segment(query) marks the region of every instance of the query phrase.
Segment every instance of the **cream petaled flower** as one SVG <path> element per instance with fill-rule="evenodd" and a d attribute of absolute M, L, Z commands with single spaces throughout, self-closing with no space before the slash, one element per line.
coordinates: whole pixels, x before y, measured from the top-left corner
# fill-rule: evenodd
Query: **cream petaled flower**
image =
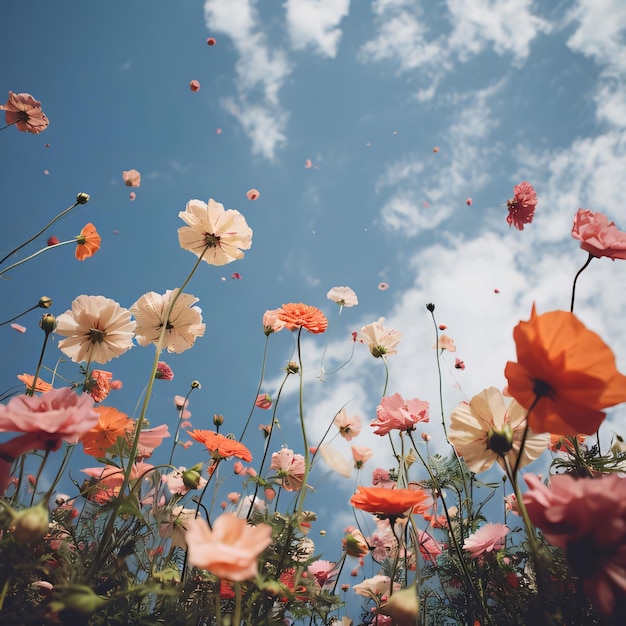
<path fill-rule="evenodd" d="M 172 300 L 179 290 L 168 290 L 163 296 L 152 291 L 145 294 L 131 306 L 130 311 L 135 317 L 137 325 L 136 330 L 136 339 L 141 346 L 145 346 L 151 343 L 157 344 L 164 322 L 168 326 L 165 335 L 164 347 L 169 352 L 180 353 L 192 347 L 196 338 L 204 335 L 205 331 L 200 308 L 193 306 L 199 300 L 194 295 L 184 293 L 180 294 L 175 303 L 168 320 L 166 316 Z"/>
<path fill-rule="evenodd" d="M 131 349 L 135 327 L 135 323 L 131 318 L 130 312 L 111 299 L 100 296 L 79 295 L 72 303 L 72 309 L 57 317 L 56 333 L 67 338 L 59 342 L 59 348 L 74 362 L 88 361 L 103 364 Z"/>
<path fill-rule="evenodd" d="M 357 339 L 361 343 L 366 343 L 369 347 L 370 351 L 374 357 L 379 358 L 386 354 L 391 355 L 397 352 L 396 348 L 402 335 L 399 331 L 383 327 L 384 317 L 380 317 L 378 321 L 362 327 Z"/>
<path fill-rule="evenodd" d="M 231 209 L 225 210 L 222 204 L 218 203 L 210 198 L 207 204 L 200 200 L 195 199 L 188 201 L 185 212 L 180 212 L 179 217 L 188 225 L 178 229 L 180 246 L 200 257 L 204 251 L 203 260 L 212 265 L 223 265 L 245 257 L 242 251 L 251 248 L 252 231 L 247 224 L 245 218 L 238 211 Z"/>
<path fill-rule="evenodd" d="M 507 406 L 499 389 L 492 387 L 482 391 L 471 399 L 470 403 L 462 402 L 452 411 L 448 433 L 450 441 L 459 455 L 463 457 L 469 469 L 476 473 L 488 470 L 496 461 L 504 468 L 503 454 L 507 455 L 511 465 L 515 466 L 526 424 L 527 411 L 514 400 Z M 537 458 L 547 449 L 550 439 L 547 433 L 538 434 L 528 431 L 519 467 L 523 467 Z"/>
<path fill-rule="evenodd" d="M 348 307 L 356 306 L 358 303 L 358 299 L 356 294 L 350 287 L 344 286 L 332 288 L 327 294 L 327 298 L 341 306 Z"/>

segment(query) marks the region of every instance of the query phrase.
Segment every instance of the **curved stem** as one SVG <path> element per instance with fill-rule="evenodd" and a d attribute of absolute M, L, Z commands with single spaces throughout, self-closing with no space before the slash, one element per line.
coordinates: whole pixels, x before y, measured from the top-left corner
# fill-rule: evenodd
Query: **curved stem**
<path fill-rule="evenodd" d="M 253 404 L 238 441 L 241 442 L 243 438 L 251 420 L 256 404 L 256 399 L 260 392 L 264 378 L 264 376 L 267 358 L 269 342 L 269 335 L 266 335 L 266 338 L 264 350 L 262 363 L 261 374 L 255 396 L 255 401 Z"/>
<path fill-rule="evenodd" d="M 36 304 L 28 309 L 4 322 L 0 323 L 0 326 L 2 326 L 12 322 L 33 310 L 37 309 L 35 308 L 40 308 L 40 304 Z"/>
<path fill-rule="evenodd" d="M 575 296 L 576 284 L 579 276 L 586 268 L 594 257 L 590 252 L 588 257 L 582 267 L 580 268 L 575 276 L 572 287 L 570 310 L 573 314 L 574 308 Z"/>
<path fill-rule="evenodd" d="M 76 243 L 76 239 L 71 239 L 73 240 L 69 240 L 45 247 L 27 257 L 16 262 L 6 268 L 0 272 L 0 277 L 4 275 L 5 273 L 18 266 L 36 257 L 42 253 L 48 250 L 72 243 Z"/>
<path fill-rule="evenodd" d="M 386 359 L 384 355 L 381 355 L 381 358 L 384 364 L 385 370 L 385 381 L 382 394 L 382 397 L 385 397 L 387 390 L 389 378 L 389 372 L 388 365 Z"/>
<path fill-rule="evenodd" d="M 37 367 L 33 379 L 32 386 L 26 388 L 26 395 L 33 396 L 35 391 L 38 378 L 47 344 L 51 331 L 45 331 L 45 336 L 44 341 L 40 355 Z"/>

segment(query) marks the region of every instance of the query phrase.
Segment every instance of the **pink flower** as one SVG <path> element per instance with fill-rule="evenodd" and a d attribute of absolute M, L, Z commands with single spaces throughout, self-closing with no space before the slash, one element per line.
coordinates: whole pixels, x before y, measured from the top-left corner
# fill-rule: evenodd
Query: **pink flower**
<path fill-rule="evenodd" d="M 355 464 L 355 468 L 360 469 L 362 468 L 366 461 L 370 459 L 373 455 L 371 448 L 365 447 L 359 447 L 351 446 L 353 457 Z"/>
<path fill-rule="evenodd" d="M 252 200 L 256 200 L 259 198 L 260 194 L 258 190 L 254 188 L 248 190 L 246 194 L 247 199 Z"/>
<path fill-rule="evenodd" d="M 190 89 L 192 92 L 196 92 L 199 91 L 200 87 L 200 85 L 199 81 L 194 79 L 190 81 Z"/>
<path fill-rule="evenodd" d="M 356 437 L 361 431 L 362 425 L 362 421 L 360 417 L 356 415 L 348 417 L 347 412 L 342 408 L 335 417 L 333 423 L 339 430 L 340 435 L 347 441 L 351 441 L 353 437 Z"/>
<path fill-rule="evenodd" d="M 270 409 L 272 405 L 271 397 L 267 394 L 259 394 L 256 399 L 255 404 L 256 407 L 266 410 Z"/>
<path fill-rule="evenodd" d="M 157 365 L 157 369 L 155 373 L 155 378 L 165 380 L 172 380 L 174 376 L 173 370 L 171 368 L 167 363 L 160 361 Z"/>
<path fill-rule="evenodd" d="M 509 211 L 507 218 L 507 222 L 510 226 L 514 226 L 519 230 L 523 230 L 525 224 L 532 223 L 537 203 L 537 197 L 534 188 L 527 182 L 523 182 L 514 187 L 514 198 L 507 201 L 507 207 Z"/>
<path fill-rule="evenodd" d="M 288 491 L 296 491 L 301 488 L 305 472 L 305 460 L 302 455 L 296 454 L 291 450 L 287 448 L 283 448 L 278 452 L 273 453 L 270 468 L 276 471 L 278 476 L 282 481 L 282 486 Z"/>
<path fill-rule="evenodd" d="M 419 550 L 424 560 L 434 563 L 436 562 L 436 557 L 443 553 L 442 545 L 435 540 L 429 533 L 418 529 Z"/>
<path fill-rule="evenodd" d="M 132 170 L 122 172 L 122 177 L 124 181 L 126 186 L 131 187 L 139 187 L 141 183 L 141 176 L 139 172 L 134 169 L 130 169 Z"/>
<path fill-rule="evenodd" d="M 418 422 L 429 422 L 429 403 L 416 398 L 409 400 L 404 400 L 400 394 L 397 393 L 392 396 L 383 397 L 380 404 L 377 408 L 377 419 L 371 422 L 371 426 L 375 427 L 374 433 L 380 435 L 386 435 L 392 430 L 413 430 Z"/>
<path fill-rule="evenodd" d="M 184 495 L 190 491 L 190 487 L 187 486 L 183 478 L 183 474 L 187 471 L 186 467 L 182 466 L 177 469 L 179 470 L 174 470 L 168 474 L 162 475 L 161 480 L 163 484 L 165 484 L 171 493 L 177 495 Z M 205 478 L 200 477 L 198 481 L 197 489 L 203 489 L 207 482 Z"/>
<path fill-rule="evenodd" d="M 9 90 L 8 100 L 5 105 L 0 105 L 0 110 L 5 110 L 5 119 L 7 125 L 15 124 L 20 131 L 38 134 L 45 130 L 49 124 L 49 120 L 41 109 L 41 102 L 37 101 L 30 94 L 24 93 L 16 94 Z"/>
<path fill-rule="evenodd" d="M 209 571 L 218 577 L 233 581 L 244 581 L 255 577 L 258 572 L 257 558 L 272 542 L 272 527 L 264 523 L 254 526 L 248 525 L 245 519 L 239 519 L 234 514 L 224 513 L 215 520 L 211 529 L 203 518 L 194 518 L 187 521 L 186 542 L 188 546 L 188 561 L 190 565 Z"/>
<path fill-rule="evenodd" d="M 149 458 L 154 450 L 161 444 L 164 438 L 171 436 L 167 425 L 165 424 L 156 427 L 143 429 L 142 428 L 139 437 L 137 456 L 143 458 Z M 131 430 L 131 436 L 133 433 Z"/>
<path fill-rule="evenodd" d="M 585 209 L 579 209 L 575 217 L 571 236 L 581 241 L 581 248 L 596 257 L 607 257 L 613 259 L 626 259 L 626 232 L 618 230 L 613 221 L 609 221 L 605 215 Z"/>
<path fill-rule="evenodd" d="M 594 600 L 599 610 L 607 615 L 613 614 L 617 600 L 623 601 L 626 594 L 626 479 L 616 474 L 594 479 L 579 479 L 566 474 L 552 476 L 550 487 L 545 486 L 538 477 L 528 474 L 524 476 L 529 489 L 522 497 L 531 520 L 540 529 L 549 543 L 564 550 L 574 574 L 584 580 L 586 593 Z"/>
<path fill-rule="evenodd" d="M 264 314 L 262 324 L 263 322 L 264 333 L 268 335 L 274 332 L 278 332 L 284 328 L 286 324 L 284 321 L 279 318 L 280 309 L 276 309 L 272 310 L 267 310 Z"/>
<path fill-rule="evenodd" d="M 455 352 L 456 348 L 454 340 L 447 335 L 443 334 L 439 337 L 438 342 L 436 347 L 441 350 L 446 350 L 450 352 Z"/>
<path fill-rule="evenodd" d="M 333 572 L 336 564 L 325 560 L 318 559 L 308 566 L 307 570 L 309 574 L 313 576 L 320 588 L 323 588 L 327 585 L 332 585 L 335 580 L 337 572 Z"/>
<path fill-rule="evenodd" d="M 372 473 L 372 484 L 375 486 L 379 486 L 388 488 L 392 488 L 395 486 L 395 482 L 391 479 L 389 471 L 382 468 L 376 468 Z"/>
<path fill-rule="evenodd" d="M 463 545 L 463 549 L 469 552 L 471 557 L 475 558 L 483 554 L 499 550 L 504 544 L 504 537 L 508 534 L 509 529 L 506 525 L 499 523 L 487 523 L 466 539 Z"/>

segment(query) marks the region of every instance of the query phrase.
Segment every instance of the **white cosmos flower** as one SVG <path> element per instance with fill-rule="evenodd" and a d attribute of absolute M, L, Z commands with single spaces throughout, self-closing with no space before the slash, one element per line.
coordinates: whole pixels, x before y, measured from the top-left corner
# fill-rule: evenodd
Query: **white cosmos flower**
<path fill-rule="evenodd" d="M 131 348 L 136 323 L 131 318 L 130 312 L 111 299 L 100 296 L 79 295 L 72 303 L 72 308 L 57 317 L 55 332 L 67 338 L 60 341 L 58 345 L 62 352 L 75 362 L 87 361 L 103 364 L 119 356 Z"/>
<path fill-rule="evenodd" d="M 397 353 L 396 348 L 403 334 L 398 331 L 384 327 L 383 324 L 385 318 L 381 317 L 378 321 L 362 327 L 357 340 L 368 345 L 371 353 L 374 357 L 378 358 L 384 355 L 389 355 Z"/>
<path fill-rule="evenodd" d="M 193 306 L 199 300 L 194 295 L 182 293 L 177 299 L 167 322 L 164 346 L 168 352 L 180 353 L 192 347 L 197 337 L 203 336 L 205 332 L 205 326 L 202 322 L 201 308 Z M 138 343 L 143 346 L 157 343 L 172 299 L 179 290 L 172 291 L 168 290 L 163 296 L 153 292 L 148 292 L 135 302 L 130 309 L 136 320 L 136 338 Z"/>
<path fill-rule="evenodd" d="M 327 294 L 327 298 L 341 306 L 348 307 L 356 306 L 358 303 L 358 299 L 356 294 L 350 287 L 344 286 L 332 288 Z"/>
<path fill-rule="evenodd" d="M 245 257 L 242 251 L 251 248 L 252 232 L 242 214 L 233 209 L 225 210 L 223 205 L 210 198 L 208 204 L 196 199 L 188 201 L 185 212 L 180 212 L 179 217 L 188 225 L 178 229 L 179 240 L 181 247 L 195 254 L 200 257 L 204 251 L 203 260 L 212 265 L 223 265 Z"/>

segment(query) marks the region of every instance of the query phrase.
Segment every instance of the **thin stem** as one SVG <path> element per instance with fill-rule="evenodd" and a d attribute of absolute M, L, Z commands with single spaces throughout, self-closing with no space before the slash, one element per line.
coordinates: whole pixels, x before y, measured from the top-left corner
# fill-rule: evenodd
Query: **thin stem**
<path fill-rule="evenodd" d="M 47 344 L 51 331 L 45 330 L 45 336 L 37 367 L 34 375 L 32 385 L 26 388 L 26 395 L 33 396 L 35 391 L 38 378 Z"/>
<path fill-rule="evenodd" d="M 12 269 L 26 262 L 51 249 L 55 248 L 72 243 L 76 243 L 76 239 L 71 239 L 73 240 L 69 240 L 45 247 L 25 258 L 20 260 L 1 271 L 0 272 L 0 277 Z"/>
<path fill-rule="evenodd" d="M 241 622 L 242 595 L 241 583 L 236 580 L 233 584 L 235 595 L 235 605 L 232 626 L 238 626 Z"/>
<path fill-rule="evenodd" d="M 8 324 L 12 322 L 33 310 L 40 307 L 39 303 L 38 303 L 19 314 L 4 322 L 0 323 L 0 327 L 1 326 Z"/>
<path fill-rule="evenodd" d="M 8 128 L 17 124 L 20 120 L 21 119 L 16 119 L 15 121 L 0 128 L 0 131 L 2 131 Z M 0 606 L 1 608 L 1 603 Z"/>
<path fill-rule="evenodd" d="M 296 511 L 297 510 L 298 519 L 303 508 L 306 492 L 308 476 L 310 468 L 310 455 L 304 417 L 303 388 L 303 369 L 301 349 L 301 337 L 302 327 L 299 327 L 297 337 L 297 351 L 299 370 L 299 416 L 303 441 L 305 466 L 301 489 L 298 498 Z"/>
<path fill-rule="evenodd" d="M 594 257 L 590 252 L 588 257 L 584 264 L 578 271 L 573 281 L 571 299 L 570 310 L 573 314 L 574 308 L 575 296 L 576 284 L 579 276 L 586 268 Z"/>
<path fill-rule="evenodd" d="M 386 359 L 384 355 L 381 355 L 381 358 L 384 364 L 385 370 L 385 381 L 382 394 L 382 397 L 386 397 L 385 396 L 387 390 L 389 378 L 389 372 L 388 365 Z"/>
<path fill-rule="evenodd" d="M 264 376 L 267 358 L 269 342 L 269 335 L 266 335 L 266 338 L 264 350 L 262 363 L 261 374 L 255 396 L 255 400 L 253 404 L 243 429 L 239 438 L 240 443 L 243 439 L 243 438 L 251 420 L 254 410 L 256 406 L 256 399 L 260 392 L 264 378 Z"/>
<path fill-rule="evenodd" d="M 33 488 L 33 492 L 31 498 L 30 506 L 33 506 L 35 496 L 37 492 L 37 486 L 41 477 L 42 473 L 50 454 L 50 450 L 46 449 L 44 453 L 44 456 L 41 463 L 36 476 L 35 481 Z"/>

